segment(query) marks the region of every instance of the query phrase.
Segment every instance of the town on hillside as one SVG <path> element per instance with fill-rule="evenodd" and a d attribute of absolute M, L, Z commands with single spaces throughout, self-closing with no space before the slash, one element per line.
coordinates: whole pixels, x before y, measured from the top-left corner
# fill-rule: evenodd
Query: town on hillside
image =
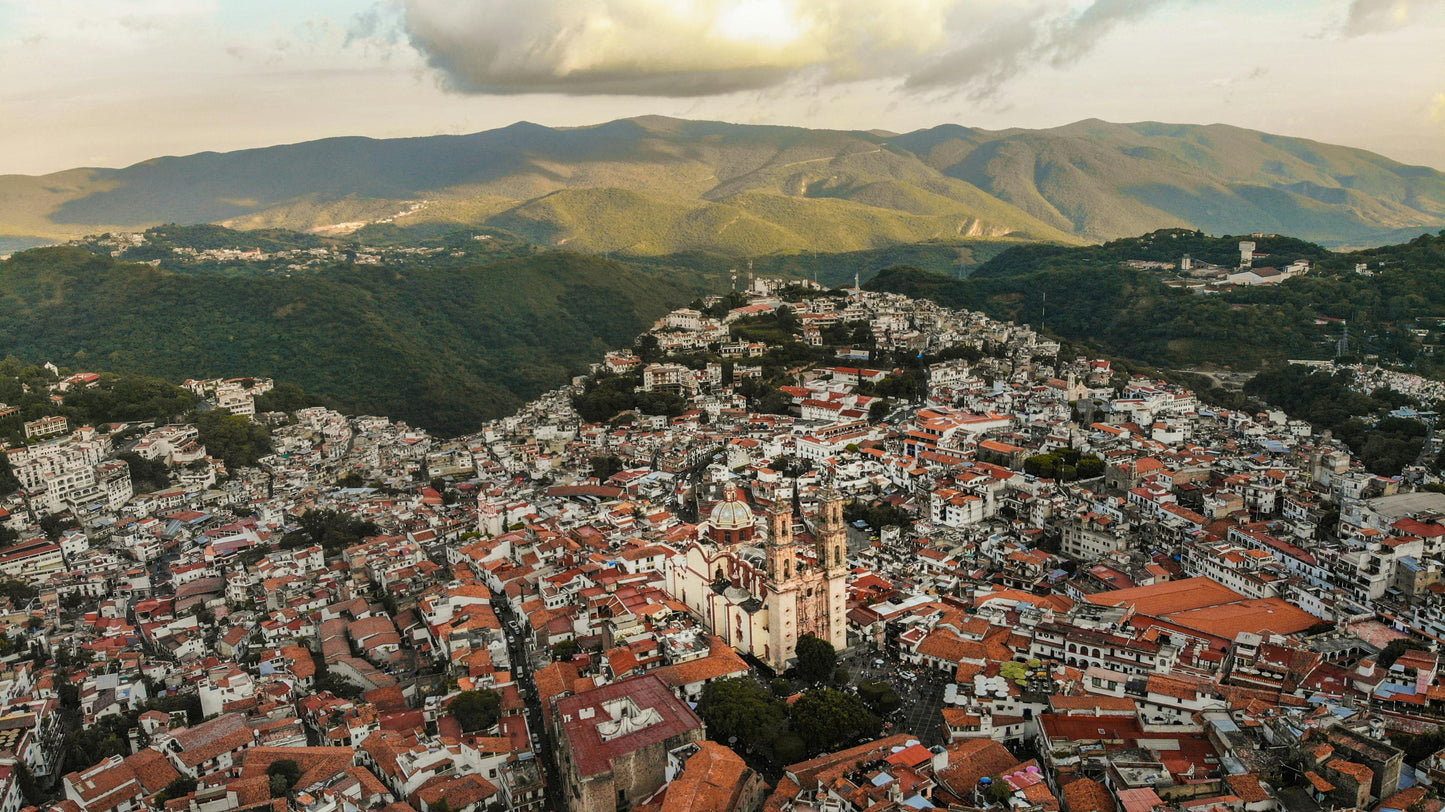
<path fill-rule="evenodd" d="M 34 367 L 15 386 L 31 406 L 0 406 L 12 492 L 0 499 L 0 812 L 220 812 L 761 812 L 1192 812 L 1441 811 L 1435 781 L 1445 782 L 1445 613 L 1445 491 L 1422 466 L 1399 478 L 1371 474 L 1344 443 L 1281 410 L 1249 412 L 1213 406 L 1178 384 L 1128 374 L 1031 329 L 893 294 L 749 276 L 737 290 L 680 307 L 579 378 L 470 436 L 445 439 L 390 419 L 279 403 L 280 384 L 261 377 L 186 381 L 196 419 L 77 423 L 75 409 L 103 383 L 101 372 Z M 1365 392 L 1384 386 L 1434 403 L 1441 385 L 1399 371 L 1339 367 Z"/>

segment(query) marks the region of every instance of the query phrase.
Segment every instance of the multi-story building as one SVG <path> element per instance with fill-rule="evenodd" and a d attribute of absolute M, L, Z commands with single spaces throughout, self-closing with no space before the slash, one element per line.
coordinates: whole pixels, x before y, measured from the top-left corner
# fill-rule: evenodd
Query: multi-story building
<path fill-rule="evenodd" d="M 669 751 L 705 739 L 703 723 L 687 704 L 673 695 L 662 680 L 650 674 L 605 685 L 558 701 L 553 714 L 556 753 L 566 805 L 570 812 L 623 812 L 660 789 L 666 783 Z"/>

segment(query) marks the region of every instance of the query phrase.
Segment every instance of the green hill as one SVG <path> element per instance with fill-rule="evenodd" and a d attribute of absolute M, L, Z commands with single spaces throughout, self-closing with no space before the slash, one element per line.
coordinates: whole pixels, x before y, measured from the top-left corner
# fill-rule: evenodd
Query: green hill
<path fill-rule="evenodd" d="M 1406 243 L 1338 255 L 1298 239 L 1274 238 L 1272 247 L 1280 256 L 1314 258 L 1315 270 L 1276 286 L 1241 288 L 1213 295 L 1201 295 L 1164 284 L 1158 273 L 1129 269 L 1123 260 L 1148 258 L 1151 249 L 1171 258 L 1178 247 L 1169 230 L 1096 247 L 1016 246 L 985 262 L 967 279 L 909 267 L 888 268 L 878 274 L 864 287 L 933 299 L 946 305 L 980 310 L 998 318 L 1039 325 L 1061 337 L 1100 352 L 1154 366 L 1187 367 L 1203 365 L 1245 370 L 1292 358 L 1329 358 L 1335 354 L 1343 320 L 1350 324 L 1350 357 L 1411 364 L 1424 375 L 1445 375 L 1445 355 L 1434 355 L 1435 347 L 1445 341 L 1445 232 Z M 1235 249 L 1235 237 L 1209 238 L 1188 231 L 1180 237 L 1198 257 L 1227 254 Z M 1356 263 L 1379 271 L 1370 277 L 1356 273 Z"/>
<path fill-rule="evenodd" d="M 1089 120 L 1049 130 L 988 132 L 947 126 L 900 136 L 895 143 L 916 153 L 940 173 L 965 180 L 1058 228 L 1101 240 L 1167 227 L 1190 227 L 1213 233 L 1279 232 L 1334 245 L 1377 243 L 1438 228 L 1445 213 L 1445 175 L 1431 168 L 1404 165 L 1370 152 L 1223 125 L 1119 124 Z"/>
<path fill-rule="evenodd" d="M 606 349 L 626 345 L 663 313 L 726 283 L 712 275 L 673 268 L 646 269 L 584 255 L 554 252 L 481 264 L 376 266 L 343 264 L 313 275 L 257 277 L 187 274 L 120 262 L 76 248 L 45 248 L 23 252 L 0 264 L 0 353 L 33 360 L 170 377 L 262 375 L 296 383 L 354 412 L 386 414 L 446 433 L 461 433 L 506 412 L 596 361 Z"/>
<path fill-rule="evenodd" d="M 985 131 L 951 125 L 900 135 L 642 117 L 588 127 L 558 129 L 525 123 L 472 135 L 398 139 L 337 138 L 259 149 L 158 158 L 120 169 L 81 168 L 41 177 L 0 176 L 0 238 L 5 246 L 169 223 L 206 223 L 347 233 L 366 223 L 483 225 L 507 229 L 544 244 L 586 251 L 654 255 L 700 250 L 750 257 L 779 252 L 860 250 L 924 240 L 1040 240 L 1070 244 L 1103 241 L 1171 226 L 1215 233 L 1286 232 L 1330 246 L 1382 244 L 1445 227 L 1445 174 L 1425 167 L 1407 166 L 1365 151 L 1220 125 L 1114 124 L 1092 120 L 1046 130 Z"/>

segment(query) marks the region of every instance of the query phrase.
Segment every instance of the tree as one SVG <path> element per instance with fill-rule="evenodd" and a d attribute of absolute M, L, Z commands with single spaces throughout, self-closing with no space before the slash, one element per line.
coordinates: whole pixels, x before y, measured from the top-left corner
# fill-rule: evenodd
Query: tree
<path fill-rule="evenodd" d="M 448 706 L 451 713 L 457 720 L 463 731 L 468 733 L 488 730 L 497 724 L 501 709 L 501 697 L 496 691 L 474 690 L 461 692 Z"/>
<path fill-rule="evenodd" d="M 199 439 L 210 455 L 224 460 L 228 468 L 234 469 L 245 466 L 253 466 L 271 450 L 270 433 L 264 426 L 251 422 L 248 418 L 220 410 L 214 410 L 194 415 L 191 421 L 198 431 Z"/>
<path fill-rule="evenodd" d="M 284 797 L 296 784 L 302 774 L 297 761 L 290 759 L 280 759 L 267 766 L 266 773 L 269 778 L 270 792 L 272 798 Z"/>
<path fill-rule="evenodd" d="M 798 640 L 795 650 L 797 659 L 796 674 L 803 681 L 811 684 L 824 682 L 832 675 L 836 664 L 836 654 L 832 644 L 811 634 L 804 634 Z"/>
<path fill-rule="evenodd" d="M 163 459 L 149 460 L 134 452 L 127 451 L 116 454 L 116 458 L 127 463 L 134 490 L 137 494 L 161 490 L 172 484 L 169 469 Z"/>
<path fill-rule="evenodd" d="M 1377 661 L 1380 666 L 1387 669 L 1408 650 L 1428 651 L 1428 646 L 1421 641 L 1410 638 L 1399 638 L 1389 642 L 1379 655 Z"/>
<path fill-rule="evenodd" d="M 279 545 L 284 549 L 309 546 L 315 544 L 322 546 L 326 554 L 330 555 L 361 542 L 366 537 L 378 535 L 380 531 L 375 523 L 330 509 L 307 510 L 299 519 L 300 530 L 286 535 Z"/>
<path fill-rule="evenodd" d="M 18 607 L 23 607 L 29 604 L 38 594 L 34 587 L 24 582 L 16 580 L 8 580 L 0 584 L 0 593 L 9 599 L 12 605 Z"/>
<path fill-rule="evenodd" d="M 1417 734 L 1401 732 L 1390 733 L 1390 740 L 1393 745 L 1404 751 L 1404 762 L 1412 766 L 1427 758 L 1445 746 L 1445 727 L 1436 727 L 1433 731 Z"/>
<path fill-rule="evenodd" d="M 709 733 L 716 741 L 727 742 L 734 737 L 756 750 L 767 752 L 787 726 L 787 710 L 781 700 L 754 680 L 747 677 L 731 677 L 713 681 L 705 687 L 697 711 L 706 724 Z"/>
<path fill-rule="evenodd" d="M 890 684 L 881 680 L 863 680 L 858 687 L 858 696 L 874 711 L 881 714 L 888 714 L 902 706 L 902 701 Z"/>
<path fill-rule="evenodd" d="M 0 454 L 0 495 L 4 495 L 19 489 L 20 485 L 19 481 L 13 474 L 8 459 L 8 455 Z"/>
<path fill-rule="evenodd" d="M 161 801 L 185 797 L 196 790 L 197 784 L 196 779 L 185 775 L 181 775 L 169 783 L 161 793 L 164 797 Z"/>
<path fill-rule="evenodd" d="M 15 777 L 17 785 L 26 801 L 31 804 L 39 804 L 44 798 L 45 794 L 38 785 L 24 760 L 17 760 L 15 768 Z"/>
<path fill-rule="evenodd" d="M 191 613 L 201 625 L 209 626 L 215 622 L 215 617 L 213 612 L 202 603 L 197 603 L 191 608 Z"/>
<path fill-rule="evenodd" d="M 791 706 L 790 715 L 793 731 L 801 736 L 809 753 L 830 752 L 844 747 L 859 739 L 875 736 L 881 729 L 881 720 L 872 714 L 857 696 L 826 687 L 805 693 Z"/>
<path fill-rule="evenodd" d="M 600 481 L 604 481 L 624 469 L 624 463 L 619 457 L 612 455 L 596 455 L 589 458 L 589 465 L 593 476 Z"/>
<path fill-rule="evenodd" d="M 887 415 L 889 411 L 889 405 L 887 401 L 881 398 L 876 400 L 869 406 L 868 419 L 870 423 L 875 424 L 880 423 Z"/>
<path fill-rule="evenodd" d="M 641 335 L 636 342 L 636 351 L 638 359 L 645 363 L 651 363 L 663 356 L 657 337 L 649 332 Z"/>
<path fill-rule="evenodd" d="M 64 531 L 70 529 L 78 527 L 78 522 L 70 512 L 66 510 L 58 513 L 54 513 L 41 517 L 39 524 L 47 539 L 53 542 L 59 539 Z"/>
<path fill-rule="evenodd" d="M 254 404 L 257 413 L 273 412 L 292 412 L 315 404 L 316 399 L 307 395 L 301 387 L 293 383 L 285 382 L 277 382 L 271 390 L 256 397 Z"/>
<path fill-rule="evenodd" d="M 775 759 L 780 763 L 785 765 L 800 762 L 805 758 L 807 753 L 806 746 L 801 736 L 793 732 L 789 732 L 780 736 L 773 744 L 773 751 Z"/>
<path fill-rule="evenodd" d="M 565 661 L 570 660 L 579 652 L 580 647 L 576 640 L 569 638 L 558 643 L 552 647 L 551 654 L 554 661 Z"/>

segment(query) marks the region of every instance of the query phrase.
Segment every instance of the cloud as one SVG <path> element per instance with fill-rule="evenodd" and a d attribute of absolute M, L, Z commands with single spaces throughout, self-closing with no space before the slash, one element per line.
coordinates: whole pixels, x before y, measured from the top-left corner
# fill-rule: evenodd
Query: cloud
<path fill-rule="evenodd" d="M 1218 88 L 1227 88 L 1244 83 L 1255 81 L 1263 78 L 1270 72 L 1266 66 L 1260 65 L 1255 67 L 1246 73 L 1217 78 L 1209 82 L 1210 86 Z"/>
<path fill-rule="evenodd" d="M 1438 123 L 1445 123 L 1445 93 L 1436 93 L 1433 97 L 1428 112 L 1428 116 L 1431 121 Z"/>
<path fill-rule="evenodd" d="M 1445 1 L 1438 0 L 1351 0 L 1343 27 L 1344 36 L 1356 36 L 1394 31 L 1403 28 L 1424 15 L 1440 13 L 1445 7 Z"/>
<path fill-rule="evenodd" d="M 1001 84 L 1041 63 L 1061 68 L 1078 60 L 1114 28 L 1148 14 L 1166 0 L 893 0 L 882 4 L 873 0 L 480 0 L 468 4 L 445 0 L 403 0 L 405 35 L 452 91 L 491 94 L 551 93 L 694 97 L 764 89 L 798 81 L 826 84 L 875 79 L 895 80 L 910 89 L 966 89 L 974 96 L 988 95 Z"/>

